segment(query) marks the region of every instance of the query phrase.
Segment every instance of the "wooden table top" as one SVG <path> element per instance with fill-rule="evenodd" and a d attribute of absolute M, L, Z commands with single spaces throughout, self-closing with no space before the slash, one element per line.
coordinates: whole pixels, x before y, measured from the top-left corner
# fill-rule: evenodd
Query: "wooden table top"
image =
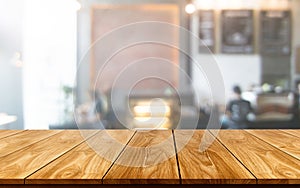
<path fill-rule="evenodd" d="M 0 130 L 0 184 L 27 184 L 31 185 L 38 184 L 279 184 L 300 184 L 300 130 L 222 130 L 217 133 L 213 131 L 195 130 L 171 130 L 141 131 L 119 130 L 25 130 L 21 131 L 13 130 Z M 204 151 L 200 151 L 200 143 L 207 139 L 215 141 Z"/>

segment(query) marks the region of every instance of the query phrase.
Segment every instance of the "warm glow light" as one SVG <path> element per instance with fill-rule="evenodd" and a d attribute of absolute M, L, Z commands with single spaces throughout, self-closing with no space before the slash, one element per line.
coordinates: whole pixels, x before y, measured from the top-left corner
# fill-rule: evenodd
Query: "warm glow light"
<path fill-rule="evenodd" d="M 276 10 L 280 10 L 289 9 L 290 7 L 290 2 L 287 0 L 268 0 L 266 1 L 262 1 L 261 4 L 261 8 L 264 9 L 271 10 L 269 9 Z"/>
<path fill-rule="evenodd" d="M 169 124 L 169 118 L 165 117 L 135 117 L 134 120 L 134 124 L 139 127 L 148 128 L 168 128 Z"/>
<path fill-rule="evenodd" d="M 196 6 L 194 4 L 190 3 L 186 5 L 185 9 L 186 13 L 191 14 L 193 14 L 196 10 Z"/>
<path fill-rule="evenodd" d="M 149 120 L 150 119 L 152 118 L 150 117 L 135 117 L 134 120 L 141 122 L 145 122 Z"/>
<path fill-rule="evenodd" d="M 161 114 L 166 116 L 170 115 L 170 107 L 168 106 L 153 106 L 148 105 L 144 106 L 135 106 L 134 109 L 135 114 L 142 114 L 140 115 L 145 114 L 159 115 Z"/>
<path fill-rule="evenodd" d="M 135 130 L 142 131 L 156 130 L 168 130 L 168 128 L 161 127 L 157 128 L 143 128 L 137 127 L 139 128 L 134 128 Z"/>
<path fill-rule="evenodd" d="M 159 98 L 154 98 L 156 99 L 149 100 L 145 100 L 139 101 L 133 105 L 134 120 L 133 118 L 133 120 L 134 128 L 145 129 L 160 129 L 164 128 L 168 129 L 171 125 L 169 117 L 171 116 L 171 108 L 169 103 L 164 100 Z"/>

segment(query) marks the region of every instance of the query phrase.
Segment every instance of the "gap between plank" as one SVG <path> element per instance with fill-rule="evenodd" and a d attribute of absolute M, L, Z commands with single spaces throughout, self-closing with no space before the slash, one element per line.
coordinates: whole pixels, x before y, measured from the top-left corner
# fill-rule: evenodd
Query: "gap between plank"
<path fill-rule="evenodd" d="M 102 182 L 103 185 L 103 181 L 105 177 L 108 173 L 117 160 L 121 155 L 122 154 L 129 143 L 133 138 L 137 132 L 138 131 L 135 131 L 132 136 L 127 142 L 123 149 L 122 149 L 116 158 L 112 163 L 106 172 L 103 176 L 101 180 Z"/>
<path fill-rule="evenodd" d="M 285 133 L 295 137 L 300 138 L 300 136 L 295 135 L 290 133 L 285 130 L 280 129 L 276 129 L 278 130 Z M 290 130 L 294 130 L 292 129 L 287 129 Z M 299 131 L 300 133 L 300 128 Z"/>
<path fill-rule="evenodd" d="M 250 173 L 256 180 L 256 184 L 258 184 L 258 179 L 246 166 L 242 163 L 243 162 L 239 160 L 229 149 L 230 148 L 227 148 L 225 144 L 222 143 L 222 142 L 218 137 L 211 133 L 210 129 L 209 132 L 213 137 L 215 137 L 218 142 L 224 147 L 225 147 L 226 150 L 239 162 L 240 162 L 241 165 L 250 172 Z M 245 132 L 247 131 L 242 130 Z"/>
<path fill-rule="evenodd" d="M 101 132 L 101 130 L 99 131 L 100 130 L 96 131 L 97 132 L 91 135 L 86 139 L 85 139 L 81 142 L 71 148 L 60 155 L 54 159 L 50 161 L 44 165 L 37 169 L 33 172 L 24 178 L 24 184 L 29 185 L 31 184 L 26 184 L 26 179 L 38 171 L 50 164 L 56 160 L 60 158 L 64 155 L 68 153 L 81 145 L 85 142 L 93 137 L 97 134 Z M 49 137 L 47 138 L 53 137 L 51 136 L 57 135 L 55 134 L 53 135 L 52 135 Z M 64 131 L 59 131 L 57 134 L 62 132 Z"/>
<path fill-rule="evenodd" d="M 57 134 L 58 134 L 62 131 L 60 131 L 56 133 L 47 137 L 40 139 L 42 140 L 38 140 L 34 142 L 33 142 L 30 144 L 26 146 L 13 151 L 13 152 L 6 154 L 0 157 L 4 157 L 10 155 L 19 151 L 23 149 L 25 149 L 33 145 L 34 144 L 35 144 L 51 137 L 56 135 Z M 23 132 L 27 132 L 31 130 L 26 130 L 24 131 L 20 131 Z M 17 134 L 19 134 L 18 132 Z"/>
<path fill-rule="evenodd" d="M 26 131 L 29 131 L 27 130 L 23 130 L 19 131 L 15 133 L 13 133 L 9 135 L 3 136 L 5 137 L 0 137 L 0 140 L 6 138 L 17 135 L 18 134 L 22 133 Z"/>
<path fill-rule="evenodd" d="M 270 143 L 255 135 L 250 132 L 246 131 L 244 132 L 246 132 L 252 136 L 269 145 L 277 150 L 278 150 L 286 154 L 295 159 L 300 161 L 300 158 L 298 158 L 288 153 L 287 152 L 282 150 L 276 146 Z M 297 138 L 300 138 L 293 135 L 290 134 L 288 134 Z M 284 133 L 286 133 L 285 131 Z"/>
<path fill-rule="evenodd" d="M 179 163 L 177 149 L 176 140 L 174 132 L 174 130 L 172 130 L 173 139 L 174 143 L 174 146 L 176 158 L 178 171 L 179 177 L 179 184 L 182 184 L 182 180 L 181 175 Z"/>

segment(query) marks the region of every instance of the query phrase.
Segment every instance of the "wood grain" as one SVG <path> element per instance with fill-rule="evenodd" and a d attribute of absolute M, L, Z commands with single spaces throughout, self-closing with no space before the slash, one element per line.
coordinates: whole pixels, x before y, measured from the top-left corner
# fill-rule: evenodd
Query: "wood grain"
<path fill-rule="evenodd" d="M 81 137 L 81 132 L 85 132 L 85 135 L 89 134 L 91 135 L 95 134 L 95 130 L 89 131 L 67 130 L 69 131 L 63 131 L 39 142 L 26 147 L 22 149 L 8 155 L 0 157 L 0 184 L 24 184 L 24 178 L 28 176 L 41 168 L 65 153 L 85 140 Z"/>
<path fill-rule="evenodd" d="M 173 139 L 172 132 L 160 130 L 161 131 L 138 131 L 131 140 L 128 145 L 104 178 L 103 181 L 104 184 L 180 184 Z"/>
<path fill-rule="evenodd" d="M 295 130 L 285 129 L 281 129 L 283 130 L 279 130 L 285 132 L 292 135 L 296 136 L 300 138 L 300 130 Z"/>
<path fill-rule="evenodd" d="M 131 132 L 127 130 L 119 130 L 99 131 L 95 130 L 43 131 L 0 131 L 0 184 L 26 184 L 39 187 L 39 184 L 162 184 L 179 184 L 181 179 L 182 184 L 227 184 L 248 183 L 271 184 L 275 183 L 284 184 L 300 184 L 300 139 L 298 130 L 221 130 L 218 135 L 211 131 L 220 140 L 214 141 L 207 150 L 202 152 L 199 150 L 200 142 L 207 140 L 212 140 L 212 134 L 207 134 L 203 140 L 204 131 L 176 130 L 173 137 L 172 131 L 143 131 Z M 177 155 L 178 161 L 176 160 L 175 149 L 183 148 Z M 175 148 L 173 138 L 176 144 Z"/>
<path fill-rule="evenodd" d="M 260 184 L 289 184 L 300 183 L 300 161 L 263 141 L 242 130 L 223 130 L 225 131 L 220 131 L 217 137 L 254 175 L 258 180 L 256 181 Z"/>
<path fill-rule="evenodd" d="M 2 157 L 20 149 L 28 146 L 41 140 L 51 136 L 52 135 L 59 133 L 60 131 L 39 130 L 27 130 L 29 131 L 24 131 L 17 134 L 12 135 L 8 137 L 2 139 L 0 143 L 0 157 Z"/>
<path fill-rule="evenodd" d="M 282 131 L 274 130 L 248 130 L 246 131 L 255 136 L 272 145 L 285 152 L 300 160 L 300 138 L 289 134 Z"/>
<path fill-rule="evenodd" d="M 18 134 L 25 131 L 26 130 L 0 130 L 0 139 L 13 135 Z"/>
<path fill-rule="evenodd" d="M 256 178 L 237 160 L 227 150 L 224 146 L 222 146 L 216 139 L 209 147 L 206 151 L 201 152 L 199 149 L 200 143 L 204 134 L 204 131 L 195 131 L 191 138 L 190 138 L 187 143 L 185 139 L 190 137 L 191 131 L 185 131 L 179 130 L 174 132 L 175 139 L 176 141 L 176 145 L 179 146 L 182 144 L 186 144 L 181 151 L 178 151 L 178 158 L 180 169 L 182 181 L 183 184 L 256 184 Z M 212 135 L 208 134 L 207 137 L 203 141 L 207 139 L 212 139 Z"/>
<path fill-rule="evenodd" d="M 25 184 L 101 184 L 103 177 L 122 150 L 126 145 L 126 144 L 133 135 L 134 133 L 133 131 L 125 130 L 106 130 L 98 133 L 88 140 L 64 155 L 53 162 L 32 175 L 25 180 Z"/>

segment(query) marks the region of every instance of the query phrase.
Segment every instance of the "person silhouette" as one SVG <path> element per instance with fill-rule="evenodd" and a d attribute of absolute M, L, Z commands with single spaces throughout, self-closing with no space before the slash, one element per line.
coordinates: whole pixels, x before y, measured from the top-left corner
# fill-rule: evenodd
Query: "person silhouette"
<path fill-rule="evenodd" d="M 233 99 L 230 100 L 226 107 L 226 114 L 222 119 L 222 128 L 227 129 L 244 129 L 248 128 L 248 120 L 247 118 L 249 114 L 253 111 L 250 102 L 246 100 L 242 99 L 241 94 L 242 92 L 240 87 L 236 85 L 236 86 L 233 87 Z"/>

